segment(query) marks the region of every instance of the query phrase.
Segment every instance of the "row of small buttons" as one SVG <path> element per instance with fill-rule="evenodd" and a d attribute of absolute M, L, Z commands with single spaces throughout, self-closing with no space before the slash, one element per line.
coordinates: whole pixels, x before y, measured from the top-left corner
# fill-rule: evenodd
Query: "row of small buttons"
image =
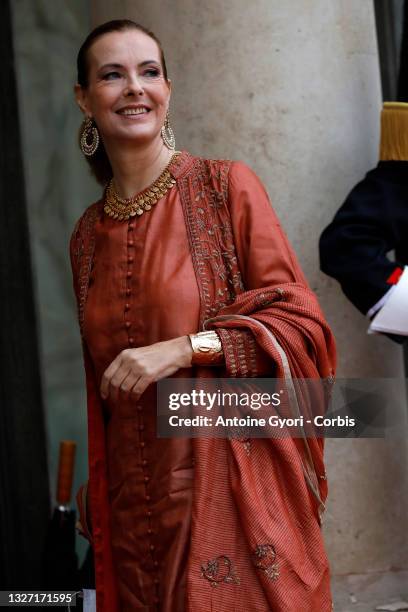
<path fill-rule="evenodd" d="M 138 404 L 137 408 L 139 413 L 139 432 L 140 440 L 139 444 L 141 451 L 141 464 L 143 472 L 143 480 L 145 484 L 146 515 L 148 522 L 147 534 L 150 540 L 149 548 L 155 570 L 159 567 L 159 563 L 154 555 L 156 548 L 151 539 L 155 533 L 152 524 L 152 510 L 149 508 L 152 498 L 148 490 L 148 485 L 150 481 L 150 477 L 147 472 L 148 462 L 144 455 L 146 444 L 142 439 L 143 433 L 145 429 L 144 425 L 142 421 L 143 417 L 142 412 L 142 406 Z M 153 582 L 156 590 L 156 595 L 154 599 L 155 604 L 159 604 L 158 589 L 160 581 L 158 577 L 155 577 Z"/>
<path fill-rule="evenodd" d="M 129 266 L 133 265 L 134 259 L 131 249 L 134 247 L 134 243 L 133 236 L 134 224 L 133 219 L 130 219 L 128 226 L 128 239 L 127 243 L 128 249 L 128 257 L 127 261 Z M 134 346 L 135 342 L 133 337 L 130 332 L 130 329 L 132 325 L 131 321 L 127 318 L 130 310 L 130 303 L 126 302 L 124 310 L 125 310 L 125 326 L 128 333 L 128 342 L 130 347 Z M 126 292 L 126 296 L 131 296 L 132 290 L 131 292 L 130 280 L 132 277 L 132 269 L 129 267 L 126 274 L 127 282 Z"/>
<path fill-rule="evenodd" d="M 139 415 L 139 444 L 141 455 L 141 464 L 143 472 L 143 478 L 145 486 L 146 515 L 148 522 L 148 527 L 147 531 L 150 541 L 149 548 L 154 568 L 157 569 L 160 563 L 154 558 L 155 546 L 151 540 L 154 533 L 152 525 L 152 512 L 149 507 L 151 500 L 151 496 L 148 491 L 147 487 L 150 481 L 150 478 L 147 471 L 148 462 L 144 455 L 144 451 L 146 444 L 142 438 L 143 434 L 145 428 L 143 422 L 142 406 L 138 404 L 137 408 Z M 134 227 L 133 220 L 130 218 L 128 228 L 128 239 L 127 243 L 128 249 L 128 253 L 127 262 L 129 267 L 126 273 L 127 284 L 126 291 L 126 296 L 130 297 L 132 293 L 131 286 L 131 280 L 133 271 L 132 266 L 134 259 L 132 252 L 134 245 L 133 235 Z M 129 347 L 134 346 L 134 339 L 131 334 L 130 330 L 133 325 L 129 317 L 129 312 L 131 308 L 130 302 L 126 302 L 124 307 L 125 315 L 125 327 L 128 333 L 128 339 Z M 159 604 L 159 592 L 158 588 L 160 581 L 158 577 L 154 577 L 155 592 L 154 604 Z"/>

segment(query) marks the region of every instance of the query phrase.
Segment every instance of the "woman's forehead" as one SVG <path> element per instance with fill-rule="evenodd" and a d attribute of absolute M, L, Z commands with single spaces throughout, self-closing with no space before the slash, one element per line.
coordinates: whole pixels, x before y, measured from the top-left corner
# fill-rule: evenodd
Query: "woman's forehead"
<path fill-rule="evenodd" d="M 152 38 L 141 31 L 134 29 L 122 31 L 110 32 L 97 39 L 89 49 L 89 58 L 91 62 L 97 68 L 103 64 L 110 63 L 125 64 L 129 62 L 142 62 L 150 59 L 160 62 L 160 52 L 157 43 Z"/>

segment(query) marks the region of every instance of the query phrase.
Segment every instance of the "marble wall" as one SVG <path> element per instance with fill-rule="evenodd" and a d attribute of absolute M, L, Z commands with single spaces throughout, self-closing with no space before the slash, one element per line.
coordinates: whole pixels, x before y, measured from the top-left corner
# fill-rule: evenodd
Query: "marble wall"
<path fill-rule="evenodd" d="M 339 349 L 339 375 L 345 377 L 395 377 L 402 403 L 395 410 L 406 413 L 401 350 L 384 337 L 367 337 L 367 320 L 352 307 L 340 292 L 338 285 L 319 272 L 317 243 L 320 233 L 353 186 L 377 161 L 381 89 L 372 0 L 355 0 L 282 2 L 277 0 L 238 0 L 195 2 L 191 0 L 151 0 L 145 3 L 126 0 L 92 0 L 92 24 L 96 25 L 109 19 L 129 17 L 151 28 L 162 40 L 173 85 L 171 108 L 178 149 L 184 147 L 195 153 L 208 156 L 241 159 L 250 164 L 265 182 L 277 211 L 295 248 L 312 287 L 317 293 L 336 335 Z M 336 573 L 362 572 L 408 566 L 406 515 L 408 506 L 407 441 L 403 440 L 327 441 L 327 457 L 330 485 L 330 500 L 326 517 L 325 535 L 333 569 Z"/>
<path fill-rule="evenodd" d="M 18 81 L 20 110 L 33 271 L 41 346 L 41 366 L 46 411 L 51 487 L 55 493 L 55 486 L 59 441 L 64 438 L 77 441 L 77 463 L 74 490 L 87 479 L 86 401 L 81 350 L 71 278 L 68 246 L 70 234 L 76 220 L 87 205 L 96 199 L 99 191 L 89 173 L 77 145 L 77 136 L 81 115 L 74 102 L 73 87 L 76 80 L 76 53 L 90 27 L 88 3 L 65 0 L 16 0 L 12 3 L 16 70 Z"/>

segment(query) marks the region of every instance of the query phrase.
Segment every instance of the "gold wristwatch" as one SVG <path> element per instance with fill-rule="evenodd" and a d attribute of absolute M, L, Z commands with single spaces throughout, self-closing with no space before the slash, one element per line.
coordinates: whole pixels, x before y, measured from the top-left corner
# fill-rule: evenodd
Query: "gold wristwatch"
<path fill-rule="evenodd" d="M 223 364 L 224 360 L 222 345 L 218 334 L 214 331 L 206 331 L 193 334 L 189 334 L 189 337 L 193 352 L 191 365 L 201 365 L 206 366 L 219 365 Z"/>

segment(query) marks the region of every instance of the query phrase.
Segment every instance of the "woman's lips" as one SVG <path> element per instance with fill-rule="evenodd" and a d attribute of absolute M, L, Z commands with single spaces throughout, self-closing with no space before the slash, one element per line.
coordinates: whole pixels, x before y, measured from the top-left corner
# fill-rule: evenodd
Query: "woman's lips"
<path fill-rule="evenodd" d="M 139 120 L 148 116 L 149 113 L 140 113 L 142 114 L 130 115 L 126 115 L 120 114 L 121 118 L 124 118 L 128 120 Z"/>

